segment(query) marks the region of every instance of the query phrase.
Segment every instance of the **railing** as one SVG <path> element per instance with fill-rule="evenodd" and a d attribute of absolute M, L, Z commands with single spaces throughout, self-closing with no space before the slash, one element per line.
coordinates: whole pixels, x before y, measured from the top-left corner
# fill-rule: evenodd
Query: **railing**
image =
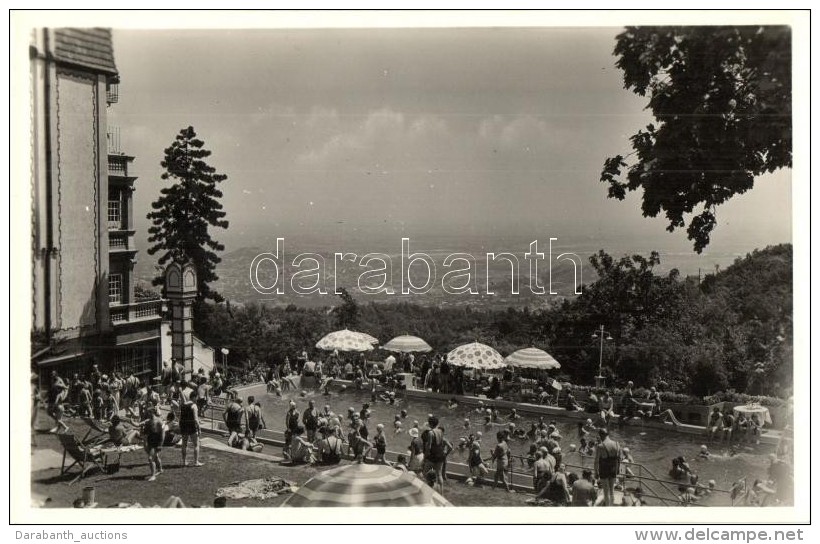
<path fill-rule="evenodd" d="M 108 168 L 110 173 L 126 176 L 127 174 L 127 160 L 123 157 L 113 156 L 108 158 Z"/>
<path fill-rule="evenodd" d="M 622 468 L 629 468 L 632 474 L 627 476 L 625 469 L 618 478 L 619 483 L 625 488 L 627 482 L 634 482 L 642 488 L 642 497 L 657 500 L 664 506 L 681 506 L 681 500 L 677 491 L 673 486 L 679 486 L 682 482 L 675 482 L 661 479 L 655 476 L 650 469 L 641 464 L 621 461 Z M 515 483 L 522 480 L 533 479 L 531 474 L 515 470 L 516 462 L 511 462 L 509 468 L 509 483 Z M 575 469 L 580 472 L 584 470 L 591 470 L 591 466 L 578 465 L 561 460 L 563 464 L 569 468 Z M 513 455 L 511 459 L 519 461 L 521 466 L 526 466 L 527 457 Z M 709 492 L 731 494 L 731 490 L 712 488 Z M 690 503 L 689 506 L 699 506 L 699 503 Z"/>
<path fill-rule="evenodd" d="M 112 305 L 109 310 L 112 323 L 118 324 L 147 319 L 158 318 L 162 317 L 162 312 L 164 301 L 160 299 L 155 300 L 121 305 Z"/>
<path fill-rule="evenodd" d="M 113 234 L 109 233 L 109 249 L 128 249 L 128 234 Z M 119 229 L 120 225 L 113 222 L 109 222 L 109 229 Z"/>

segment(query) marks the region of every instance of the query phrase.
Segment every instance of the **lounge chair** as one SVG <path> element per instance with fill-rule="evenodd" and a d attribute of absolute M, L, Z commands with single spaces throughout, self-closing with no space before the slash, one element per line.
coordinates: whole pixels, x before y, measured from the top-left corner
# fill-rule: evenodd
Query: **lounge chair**
<path fill-rule="evenodd" d="M 66 474 L 74 465 L 79 465 L 81 470 L 79 475 L 72 480 L 69 485 L 84 477 L 86 473 L 95 467 L 106 473 L 112 473 L 119 470 L 122 454 L 139 450 L 142 446 L 136 445 L 102 447 L 91 443 L 82 442 L 74 434 L 57 434 L 64 449 L 61 471 L 61 475 Z M 108 464 L 108 454 L 117 454 L 117 462 Z M 69 455 L 74 461 L 66 467 L 66 459 Z"/>
<path fill-rule="evenodd" d="M 86 416 L 80 418 L 89 426 L 89 430 L 80 442 L 84 444 L 93 443 L 99 443 L 108 438 L 108 428 L 101 425 L 101 421 Z M 92 432 L 97 433 L 95 436 L 91 436 Z"/>
<path fill-rule="evenodd" d="M 88 471 L 96 467 L 105 473 L 107 470 L 107 464 L 106 455 L 101 448 L 87 445 L 78 440 L 74 434 L 57 434 L 58 437 L 64 449 L 60 475 L 68 473 L 74 465 L 79 465 L 80 473 L 68 484 L 70 485 L 83 478 Z M 66 467 L 66 460 L 69 455 L 74 461 Z"/>

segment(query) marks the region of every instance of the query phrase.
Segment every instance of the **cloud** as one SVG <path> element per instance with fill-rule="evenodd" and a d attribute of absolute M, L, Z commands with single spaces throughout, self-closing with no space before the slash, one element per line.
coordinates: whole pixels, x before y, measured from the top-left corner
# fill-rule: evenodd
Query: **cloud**
<path fill-rule="evenodd" d="M 315 131 L 320 119 L 324 119 L 325 137 L 320 139 L 309 149 L 297 156 L 296 163 L 303 166 L 323 170 L 371 170 L 376 172 L 395 170 L 417 170 L 424 171 L 447 170 L 465 171 L 479 169 L 503 169 L 515 161 L 525 161 L 516 167 L 533 167 L 535 162 L 548 160 L 548 155 L 557 152 L 552 147 L 558 143 L 550 126 L 546 121 L 531 115 L 498 115 L 468 119 L 460 118 L 454 119 L 432 114 L 407 114 L 387 108 L 373 111 L 364 116 L 351 116 L 343 118 L 316 109 L 304 124 Z"/>

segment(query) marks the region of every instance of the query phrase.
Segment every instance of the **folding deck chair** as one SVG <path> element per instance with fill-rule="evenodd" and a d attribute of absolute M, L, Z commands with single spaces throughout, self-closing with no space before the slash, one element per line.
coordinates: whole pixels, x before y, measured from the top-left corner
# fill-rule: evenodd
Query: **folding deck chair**
<path fill-rule="evenodd" d="M 83 444 L 97 444 L 108 438 L 108 428 L 101 425 L 102 422 L 86 416 L 87 417 L 81 417 L 82 421 L 86 423 L 89 427 L 89 430 L 83 438 L 79 442 Z M 92 437 L 92 433 L 97 433 Z"/>
<path fill-rule="evenodd" d="M 64 449 L 61 471 L 61 475 L 68 473 L 74 465 L 79 465 L 80 473 L 68 484 L 70 485 L 85 477 L 88 472 L 94 468 L 99 468 L 103 473 L 108 473 L 109 469 L 107 458 L 107 454 L 115 452 L 118 456 L 117 465 L 122 454 L 127 451 L 132 451 L 138 446 L 122 448 L 103 448 L 82 443 L 75 435 L 70 433 L 57 435 Z M 70 465 L 66 466 L 67 456 L 74 460 Z"/>

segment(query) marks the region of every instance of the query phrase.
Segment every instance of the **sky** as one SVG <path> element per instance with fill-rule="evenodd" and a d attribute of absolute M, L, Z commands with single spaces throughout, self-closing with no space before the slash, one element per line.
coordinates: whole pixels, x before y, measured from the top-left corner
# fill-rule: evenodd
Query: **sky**
<path fill-rule="evenodd" d="M 132 169 L 138 178 L 135 199 L 138 232 L 145 233 L 148 224 L 144 217 L 162 186 L 160 161 L 179 129 L 192 125 L 213 153 L 208 162 L 230 178 L 221 185 L 231 230 L 221 236 L 230 249 L 258 244 L 260 236 L 326 235 L 340 242 L 392 238 L 449 234 L 456 236 L 583 239 L 630 250 L 652 245 L 653 249 L 694 254 L 683 230 L 669 235 L 664 218 L 642 218 L 638 192 L 621 202 L 606 198 L 607 186 L 598 180 L 605 157 L 630 151 L 628 137 L 651 120 L 643 99 L 624 89 L 612 52 L 619 28 L 474 28 L 466 29 L 114 30 L 115 56 L 121 79 L 119 102 L 109 109 L 110 124 L 119 127 L 122 151 L 137 157 Z M 753 190 L 718 208 L 718 225 L 708 252 L 741 252 L 791 240 L 791 171 L 759 177 Z"/>

